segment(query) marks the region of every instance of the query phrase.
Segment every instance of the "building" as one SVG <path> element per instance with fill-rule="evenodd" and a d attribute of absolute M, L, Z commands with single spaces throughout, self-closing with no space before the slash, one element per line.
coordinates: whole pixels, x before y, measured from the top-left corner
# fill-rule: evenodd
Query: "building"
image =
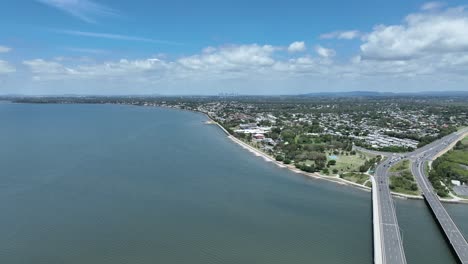
<path fill-rule="evenodd" d="M 265 139 L 265 138 L 264 134 L 256 133 L 258 134 L 254 134 L 253 137 L 254 139 L 261 140 Z"/>

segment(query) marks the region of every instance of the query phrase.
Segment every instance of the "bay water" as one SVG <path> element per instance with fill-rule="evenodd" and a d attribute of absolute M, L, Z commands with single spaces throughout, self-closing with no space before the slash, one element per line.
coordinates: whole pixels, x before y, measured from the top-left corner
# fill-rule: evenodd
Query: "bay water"
<path fill-rule="evenodd" d="M 83 105 L 21 104 L 1 103 L 0 111 L 0 263 L 31 263 L 38 264 L 64 263 L 111 264 L 128 263 L 186 263 L 195 264 L 218 263 L 289 263 L 373 263 L 371 194 L 367 192 L 350 187 L 302 176 L 276 166 L 246 151 L 231 141 L 217 126 L 204 124 L 207 118 L 202 114 L 170 109 L 116 105 Z M 395 200 L 398 217 L 402 231 L 408 263 L 456 263 L 449 248 L 423 201 Z M 468 233 L 468 207 L 464 205 L 445 205 L 466 236 Z"/>

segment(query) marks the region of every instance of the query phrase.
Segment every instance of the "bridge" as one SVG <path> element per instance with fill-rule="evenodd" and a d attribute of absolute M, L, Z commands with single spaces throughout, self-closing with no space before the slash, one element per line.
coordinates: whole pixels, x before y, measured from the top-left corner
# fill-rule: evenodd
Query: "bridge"
<path fill-rule="evenodd" d="M 443 231 L 453 251 L 458 258 L 461 264 L 468 264 L 468 243 L 444 207 L 435 193 L 431 183 L 425 175 L 426 171 L 425 170 L 426 162 L 433 156 L 438 154 L 429 150 L 414 160 L 411 169 L 416 180 L 422 191 L 424 197 L 431 210 L 433 215 L 439 224 L 439 226 Z"/>
<path fill-rule="evenodd" d="M 406 263 L 403 245 L 394 206 L 389 188 L 389 168 L 400 160 L 409 159 L 412 163 L 412 172 L 421 190 L 426 201 L 444 233 L 460 263 L 464 264 L 468 264 L 468 243 L 450 216 L 444 208 L 427 177 L 424 167 L 428 161 L 433 160 L 445 150 L 449 149 L 459 140 L 468 134 L 468 127 L 462 130 L 442 138 L 412 152 L 400 154 L 395 154 L 383 152 L 371 151 L 360 148 L 356 150 L 368 152 L 373 154 L 385 156 L 387 158 L 376 168 L 375 177 L 372 177 L 373 189 L 373 213 L 374 245 L 374 262 L 379 264 L 382 263 Z"/>
<path fill-rule="evenodd" d="M 376 168 L 375 177 L 371 177 L 372 181 L 373 219 L 374 241 L 374 263 L 379 264 L 406 264 L 406 257 L 405 257 L 403 245 L 394 205 L 389 187 L 388 178 L 388 172 L 387 167 L 394 161 L 394 157 L 389 157 Z"/>

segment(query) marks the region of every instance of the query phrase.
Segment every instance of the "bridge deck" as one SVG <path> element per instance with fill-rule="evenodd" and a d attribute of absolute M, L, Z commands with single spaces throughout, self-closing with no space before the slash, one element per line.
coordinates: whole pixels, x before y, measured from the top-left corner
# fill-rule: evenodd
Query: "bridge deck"
<path fill-rule="evenodd" d="M 414 163 L 413 168 L 413 174 L 415 175 L 419 185 L 421 188 L 424 196 L 440 226 L 444 232 L 448 240 L 457 256 L 462 264 L 468 264 L 468 244 L 466 240 L 448 213 L 445 209 L 437 196 L 434 192 L 431 184 L 428 179 L 424 175 L 424 170 L 423 168 L 424 164 L 422 161 Z"/>
<path fill-rule="evenodd" d="M 403 245 L 398 224 L 394 205 L 390 191 L 387 177 L 377 177 L 377 186 L 376 190 L 378 198 L 380 213 L 380 225 L 383 263 L 394 264 L 392 263 L 405 264 L 406 262 Z"/>

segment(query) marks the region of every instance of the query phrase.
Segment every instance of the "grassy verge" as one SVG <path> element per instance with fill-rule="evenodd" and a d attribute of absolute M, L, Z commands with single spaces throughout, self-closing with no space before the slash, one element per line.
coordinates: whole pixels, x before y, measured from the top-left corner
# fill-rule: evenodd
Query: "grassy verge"
<path fill-rule="evenodd" d="M 412 195 L 420 195 L 420 191 L 419 191 L 416 183 L 411 173 L 407 174 L 406 172 L 405 174 L 396 176 L 391 176 L 390 179 L 390 189 L 394 192 Z"/>
<path fill-rule="evenodd" d="M 403 160 L 399 162 L 398 163 L 391 167 L 389 171 L 392 172 L 397 172 L 409 169 L 410 168 L 410 164 L 409 160 Z"/>
<path fill-rule="evenodd" d="M 465 168 L 468 164 L 468 137 L 465 138 L 455 144 L 454 148 L 435 160 L 432 164 L 432 169 L 429 173 L 429 179 L 437 193 L 441 197 L 447 197 L 452 185 L 451 180 L 457 180 L 466 184 L 468 183 L 468 170 Z"/>
<path fill-rule="evenodd" d="M 359 184 L 363 184 L 365 182 L 369 179 L 369 176 L 365 174 L 361 173 L 357 173 L 352 172 L 348 173 L 340 174 L 340 178 Z"/>
<path fill-rule="evenodd" d="M 461 143 L 464 145 L 468 145 L 468 137 L 466 137 L 462 139 Z"/>
<path fill-rule="evenodd" d="M 390 168 L 390 172 L 394 174 L 390 177 L 390 189 L 395 192 L 411 195 L 419 195 L 420 192 L 410 169 L 410 164 L 409 160 L 402 160 Z"/>

